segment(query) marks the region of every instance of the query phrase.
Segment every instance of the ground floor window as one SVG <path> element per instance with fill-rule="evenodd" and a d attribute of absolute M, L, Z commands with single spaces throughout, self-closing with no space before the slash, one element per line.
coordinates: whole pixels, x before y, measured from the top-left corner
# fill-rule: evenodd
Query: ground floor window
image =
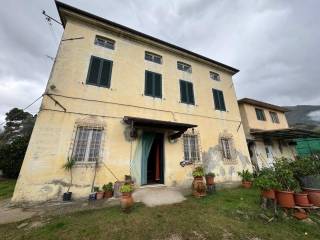
<path fill-rule="evenodd" d="M 227 138 L 221 138 L 221 143 L 222 147 L 223 157 L 226 159 L 230 159 L 228 160 L 232 159 L 231 150 L 231 143 L 230 145 L 231 140 Z"/>
<path fill-rule="evenodd" d="M 101 141 L 103 132 L 103 128 L 99 127 L 78 126 L 76 132 L 76 133 L 73 150 L 72 153 L 72 158 L 73 158 L 78 162 L 94 162 L 99 161 L 99 160 L 101 156 Z"/>
<path fill-rule="evenodd" d="M 220 134 L 219 138 L 221 154 L 224 162 L 226 164 L 236 164 L 236 160 L 237 156 L 233 138 L 232 134 L 231 134 L 226 131 L 224 131 L 224 132 Z"/>
<path fill-rule="evenodd" d="M 188 162 L 199 162 L 200 160 L 200 153 L 199 142 L 199 138 L 198 134 L 190 133 L 183 135 L 184 151 L 184 160 Z"/>

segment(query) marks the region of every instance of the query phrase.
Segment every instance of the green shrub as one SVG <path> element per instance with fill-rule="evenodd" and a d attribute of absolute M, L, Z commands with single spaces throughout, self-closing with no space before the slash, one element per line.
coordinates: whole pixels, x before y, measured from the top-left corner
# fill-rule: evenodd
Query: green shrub
<path fill-rule="evenodd" d="M 255 180 L 254 185 L 262 190 L 266 190 L 277 189 L 279 188 L 279 185 L 276 178 L 274 169 L 270 168 L 263 168 L 258 174 L 258 175 Z"/>
<path fill-rule="evenodd" d="M 213 177 L 215 177 L 215 173 L 211 172 L 209 173 L 207 173 L 206 176 Z"/>
<path fill-rule="evenodd" d="M 293 191 L 297 190 L 299 185 L 298 184 L 297 180 L 294 178 L 294 174 L 291 166 L 293 161 L 289 161 L 291 160 L 284 158 L 280 158 L 282 159 L 277 159 L 274 164 L 275 176 L 276 179 L 279 185 L 279 190 L 288 191 Z"/>
<path fill-rule="evenodd" d="M 197 167 L 196 167 L 193 172 L 193 174 L 192 172 L 193 177 L 202 177 L 206 174 L 204 174 L 204 170 L 203 167 L 199 167 L 201 166 Z"/>
<path fill-rule="evenodd" d="M 249 170 L 242 170 L 242 172 L 238 172 L 238 176 L 242 177 L 242 181 L 252 181 L 253 179 L 253 175 L 250 171 L 249 173 Z"/>
<path fill-rule="evenodd" d="M 133 192 L 133 188 L 131 184 L 125 184 L 121 186 L 120 191 L 122 193 L 128 193 Z"/>
<path fill-rule="evenodd" d="M 290 162 L 290 168 L 293 172 L 293 173 L 296 178 L 312 175 L 316 175 L 320 174 L 320 155 L 313 155 L 311 156 L 301 157 L 297 157 L 295 161 Z"/>
<path fill-rule="evenodd" d="M 113 191 L 113 185 L 110 181 L 108 184 L 104 184 L 103 187 L 102 187 L 105 192 L 109 191 Z"/>

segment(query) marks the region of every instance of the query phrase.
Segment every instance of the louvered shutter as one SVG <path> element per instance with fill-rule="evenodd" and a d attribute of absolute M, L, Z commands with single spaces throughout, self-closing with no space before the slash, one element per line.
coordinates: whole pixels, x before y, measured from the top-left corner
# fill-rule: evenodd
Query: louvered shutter
<path fill-rule="evenodd" d="M 109 88 L 110 88 L 111 77 L 112 69 L 112 62 L 107 60 L 103 60 L 101 73 L 100 78 L 100 80 L 99 85 L 102 86 Z"/>
<path fill-rule="evenodd" d="M 221 91 L 219 91 L 219 95 L 220 109 L 222 111 L 226 111 L 225 103 L 224 98 L 223 92 Z"/>
<path fill-rule="evenodd" d="M 87 80 L 88 85 L 89 84 L 98 85 L 98 81 L 100 68 L 100 61 L 102 60 L 96 57 L 92 56 L 91 57 L 88 73 Z"/>
<path fill-rule="evenodd" d="M 215 109 L 219 110 L 219 98 L 217 90 L 213 89 L 212 92 L 213 90 L 213 95 L 214 101 Z"/>
<path fill-rule="evenodd" d="M 152 96 L 153 96 L 153 76 L 152 72 L 146 71 L 145 72 L 145 95 Z"/>
<path fill-rule="evenodd" d="M 187 83 L 188 85 L 188 95 L 187 93 L 188 97 L 188 102 L 189 104 L 193 104 L 194 106 L 195 101 L 194 103 L 194 99 L 193 84 L 189 82 Z"/>
<path fill-rule="evenodd" d="M 162 98 L 162 78 L 161 74 L 153 73 L 154 91 L 154 97 Z"/>
<path fill-rule="evenodd" d="M 186 82 L 182 80 L 180 80 L 180 92 L 181 102 L 183 103 L 187 103 L 187 82 Z"/>

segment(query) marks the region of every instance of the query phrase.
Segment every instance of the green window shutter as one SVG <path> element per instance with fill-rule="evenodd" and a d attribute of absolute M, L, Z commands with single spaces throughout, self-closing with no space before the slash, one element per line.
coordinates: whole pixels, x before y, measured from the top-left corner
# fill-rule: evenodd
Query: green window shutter
<path fill-rule="evenodd" d="M 88 73 L 87 78 L 87 84 L 98 85 L 99 76 L 100 68 L 100 61 L 102 60 L 96 57 L 92 56 L 91 57 Z"/>
<path fill-rule="evenodd" d="M 155 97 L 162 98 L 162 78 L 161 74 L 153 73 L 154 89 L 153 96 Z"/>
<path fill-rule="evenodd" d="M 113 65 L 112 61 L 104 60 L 102 61 L 101 72 L 99 85 L 105 87 L 110 88 L 111 79 L 112 69 L 112 65 Z"/>
<path fill-rule="evenodd" d="M 219 95 L 220 109 L 222 111 L 226 111 L 225 103 L 224 98 L 223 92 L 221 91 L 219 91 Z"/>
<path fill-rule="evenodd" d="M 212 88 L 214 101 L 215 109 L 219 110 L 219 96 L 217 90 L 213 89 Z"/>
<path fill-rule="evenodd" d="M 149 96 L 153 96 L 153 76 L 152 72 L 146 71 L 145 72 L 145 95 Z"/>
<path fill-rule="evenodd" d="M 190 82 L 187 83 L 188 91 L 187 90 L 188 95 L 187 93 L 188 98 L 188 102 L 189 104 L 193 104 L 194 106 L 195 102 L 194 99 L 193 84 Z"/>
<path fill-rule="evenodd" d="M 180 99 L 182 103 L 187 103 L 187 82 L 182 80 L 180 80 Z"/>

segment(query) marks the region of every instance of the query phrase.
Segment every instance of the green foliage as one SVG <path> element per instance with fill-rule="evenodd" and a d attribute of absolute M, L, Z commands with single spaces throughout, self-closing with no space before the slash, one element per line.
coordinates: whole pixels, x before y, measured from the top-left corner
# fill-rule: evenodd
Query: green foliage
<path fill-rule="evenodd" d="M 0 144 L 0 169 L 2 169 L 4 176 L 8 178 L 17 178 L 19 174 L 20 170 L 28 144 L 29 140 L 29 137 L 17 137 L 10 142 L 11 143 L 4 144 Z"/>
<path fill-rule="evenodd" d="M 278 183 L 275 175 L 275 171 L 271 168 L 263 168 L 259 173 L 254 182 L 254 185 L 262 190 L 266 190 L 277 189 L 280 187 Z"/>
<path fill-rule="evenodd" d="M 291 168 L 291 162 L 290 160 L 285 158 L 280 158 L 282 159 L 277 159 L 274 164 L 275 173 L 275 177 L 279 185 L 279 190 L 288 191 L 293 191 L 297 190 L 299 185 L 298 184 L 297 180 L 294 178 L 294 174 Z"/>
<path fill-rule="evenodd" d="M 206 176 L 213 177 L 215 177 L 215 173 L 211 172 L 209 173 L 207 173 Z"/>
<path fill-rule="evenodd" d="M 252 181 L 253 179 L 253 175 L 250 171 L 249 173 L 249 170 L 242 170 L 242 172 L 238 172 L 238 176 L 242 177 L 242 181 Z"/>
<path fill-rule="evenodd" d="M 0 178 L 0 200 L 4 199 L 9 198 L 11 197 L 14 191 L 15 186 L 16 182 L 16 180 L 11 179 L 1 180 Z"/>
<path fill-rule="evenodd" d="M 133 188 L 131 184 L 125 184 L 121 186 L 120 191 L 122 193 L 128 193 L 133 192 Z"/>
<path fill-rule="evenodd" d="M 68 157 L 67 162 L 63 165 L 63 169 L 65 169 L 67 171 L 71 171 L 76 162 L 75 159 L 71 158 Z"/>
<path fill-rule="evenodd" d="M 192 175 L 194 177 L 202 177 L 206 174 L 204 174 L 204 170 L 203 167 L 199 167 L 201 166 L 197 167 L 196 167 L 193 172 Z"/>
<path fill-rule="evenodd" d="M 320 174 L 320 155 L 311 155 L 313 156 L 299 157 L 295 159 L 297 160 L 290 162 L 290 168 L 293 172 L 294 176 L 297 178 L 311 175 L 315 175 Z"/>
<path fill-rule="evenodd" d="M 100 192 L 100 187 L 96 186 L 93 187 L 94 192 Z"/>
<path fill-rule="evenodd" d="M 109 191 L 113 191 L 113 185 L 110 181 L 108 184 L 104 184 L 102 188 L 105 192 Z"/>

